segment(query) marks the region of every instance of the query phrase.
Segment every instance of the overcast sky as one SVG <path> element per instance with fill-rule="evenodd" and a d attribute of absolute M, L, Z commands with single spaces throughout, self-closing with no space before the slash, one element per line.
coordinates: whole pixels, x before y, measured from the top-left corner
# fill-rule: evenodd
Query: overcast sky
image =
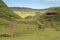
<path fill-rule="evenodd" d="M 2 0 L 10 7 L 27 7 L 37 9 L 42 9 L 52 7 L 59 7 L 60 5 L 60 0 Z"/>

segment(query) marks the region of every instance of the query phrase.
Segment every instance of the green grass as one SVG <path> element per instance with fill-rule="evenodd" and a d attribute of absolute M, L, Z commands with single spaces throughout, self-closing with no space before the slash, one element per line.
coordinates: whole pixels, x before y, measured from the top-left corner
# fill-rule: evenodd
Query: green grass
<path fill-rule="evenodd" d="M 41 15 L 37 15 L 39 16 L 38 20 L 41 22 L 43 22 L 46 26 L 47 27 L 51 27 L 57 29 L 55 30 L 60 30 L 60 8 L 56 8 L 58 9 L 52 9 L 46 12 Z M 54 11 L 55 15 L 48 15 L 46 14 L 50 12 L 53 13 Z"/>
<path fill-rule="evenodd" d="M 9 38 L 5 37 L 0 38 L 0 40 L 60 40 L 60 32 L 54 30 L 54 28 L 52 31 L 52 28 L 50 29 L 50 28 L 43 31 L 37 31 L 33 33 L 29 34 L 25 34 L 18 37 L 7 37 Z"/>
<path fill-rule="evenodd" d="M 55 25 L 53 26 L 56 26 L 56 29 L 54 28 L 52 26 L 50 18 L 51 20 L 51 18 L 46 16 L 46 12 L 41 12 L 41 14 L 36 15 L 35 13 L 30 11 L 31 12 L 17 12 L 17 14 L 16 14 L 7 7 L 5 3 L 4 3 L 0 0 L 0 4 L 1 2 L 0 7 L 0 13 L 1 11 L 0 15 L 1 13 L 0 18 L 0 35 L 3 34 L 9 34 L 20 33 L 20 36 L 10 37 L 0 37 L 0 40 L 60 40 L 60 31 L 55 31 L 57 30 L 55 29 L 59 30 L 60 28 L 60 22 L 59 18 L 60 18 L 60 14 L 58 14 L 59 16 L 56 17 L 56 20 L 53 20 L 53 22 Z M 39 25 L 37 25 L 37 23 L 35 21 L 35 19 L 40 20 L 39 21 L 44 23 L 47 27 L 46 26 L 44 30 L 38 29 Z M 11 22 L 14 22 L 12 20 L 13 18 L 13 20 L 17 20 L 15 21 L 16 23 L 16 27 L 12 28 L 14 29 L 9 29 L 9 26 Z M 24 18 L 29 16 L 34 16 L 32 18 L 26 19 L 21 19 L 22 16 Z M 55 10 L 56 14 L 57 12 L 60 13 L 59 11 Z M 12 18 L 11 20 L 11 17 L 12 15 Z M 11 15 L 11 16 L 8 16 L 10 15 Z M 4 10 L 3 11 L 3 9 L 4 9 Z M 53 11 L 54 11 L 54 10 L 53 9 Z M 24 15 L 24 13 L 25 13 L 25 14 Z M 19 15 L 19 16 L 18 17 L 18 15 Z M 21 16 L 21 17 L 20 18 L 20 16 Z M 36 17 L 37 18 L 35 18 L 35 17 Z"/>
<path fill-rule="evenodd" d="M 6 4 L 1 0 L 0 1 L 0 27 L 8 27 L 11 21 L 14 21 L 16 19 L 21 19 L 21 17 L 19 16 L 11 10 L 10 10 Z"/>
<path fill-rule="evenodd" d="M 18 19 L 22 18 L 13 12 L 13 11 L 9 9 L 7 5 L 1 0 L 0 1 L 0 18 L 3 18 L 9 20 Z"/>

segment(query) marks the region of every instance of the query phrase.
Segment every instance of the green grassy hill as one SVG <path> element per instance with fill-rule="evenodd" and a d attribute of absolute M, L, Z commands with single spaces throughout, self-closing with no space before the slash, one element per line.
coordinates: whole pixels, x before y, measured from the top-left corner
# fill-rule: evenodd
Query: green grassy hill
<path fill-rule="evenodd" d="M 6 4 L 1 0 L 0 1 L 0 18 L 3 18 L 8 20 L 17 19 L 22 18 L 16 14 L 11 10 L 10 10 Z"/>
<path fill-rule="evenodd" d="M 10 10 L 6 4 L 1 0 L 0 1 L 0 29 L 4 29 L 4 27 L 8 27 L 8 25 L 9 25 L 11 21 L 13 21 L 17 19 L 21 19 L 21 17 L 16 14 L 11 10 Z"/>
<path fill-rule="evenodd" d="M 46 12 L 47 13 L 42 13 L 44 14 L 40 16 L 39 19 L 40 22 L 44 22 L 42 23 L 46 25 L 45 27 L 51 27 L 57 29 L 55 30 L 59 30 L 60 28 L 60 8 L 55 8 L 53 9 L 52 9 Z"/>

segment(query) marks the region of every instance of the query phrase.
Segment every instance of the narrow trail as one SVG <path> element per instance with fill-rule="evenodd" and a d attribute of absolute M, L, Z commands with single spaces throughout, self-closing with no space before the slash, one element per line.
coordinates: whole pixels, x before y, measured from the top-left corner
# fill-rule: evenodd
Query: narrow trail
<path fill-rule="evenodd" d="M 36 23 L 41 26 L 43 27 L 41 28 L 45 28 L 47 26 L 45 24 L 37 20 Z"/>

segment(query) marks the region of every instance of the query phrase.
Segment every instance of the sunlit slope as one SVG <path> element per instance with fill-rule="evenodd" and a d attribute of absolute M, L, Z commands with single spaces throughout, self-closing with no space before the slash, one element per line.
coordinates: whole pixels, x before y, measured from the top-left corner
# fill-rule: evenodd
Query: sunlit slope
<path fill-rule="evenodd" d="M 29 16 L 33 16 L 32 17 L 36 15 L 37 14 L 33 11 L 27 11 L 29 12 L 25 11 L 14 11 L 14 12 L 23 18 L 25 18 Z"/>

